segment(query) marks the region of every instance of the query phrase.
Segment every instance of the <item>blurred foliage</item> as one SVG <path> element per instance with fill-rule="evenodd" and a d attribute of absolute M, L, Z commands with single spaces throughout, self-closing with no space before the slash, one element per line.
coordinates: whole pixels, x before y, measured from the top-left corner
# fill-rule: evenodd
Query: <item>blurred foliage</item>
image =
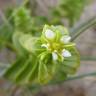
<path fill-rule="evenodd" d="M 66 18 L 68 20 L 70 28 L 71 27 L 75 24 L 73 23 L 76 23 L 77 19 L 78 21 L 83 11 L 85 6 L 88 2 L 88 0 L 61 0 L 59 6 L 56 7 L 53 12 L 54 17 L 57 16 L 57 18 Z"/>
<path fill-rule="evenodd" d="M 8 19 L 9 25 L 4 21 L 5 22 L 2 26 L 1 24 L 0 31 L 0 43 L 1 41 L 0 47 L 3 45 L 1 44 L 9 46 L 10 45 L 11 47 L 11 44 L 8 43 L 10 43 L 12 38 L 11 37 L 14 32 L 14 25 L 15 27 L 15 28 L 19 26 L 20 26 L 19 30 L 20 28 L 22 31 L 23 28 L 26 30 L 23 30 L 24 31 L 29 30 L 27 31 L 31 33 L 32 34 L 41 36 L 40 35 L 44 24 L 62 25 L 63 25 L 62 20 L 64 18 L 65 18 L 69 21 L 69 25 L 73 26 L 80 17 L 80 16 L 83 11 L 85 4 L 90 0 L 60 0 L 60 4 L 55 8 L 53 8 L 49 9 L 49 13 L 51 18 L 49 21 L 49 18 L 44 16 L 38 16 L 30 13 L 32 12 L 26 9 L 26 11 L 23 9 L 25 9 L 24 7 L 17 9 L 19 8 L 15 8 L 15 9 L 10 7 L 5 13 L 6 19 L 7 21 Z M 24 1 L 26 2 L 23 2 L 24 6 L 28 6 L 26 7 L 31 8 L 30 5 L 31 7 L 30 3 L 28 4 L 29 1 L 27 0 Z M 16 24 L 14 24 L 14 22 L 13 18 L 15 18 Z M 36 9 L 31 9 L 35 11 L 31 13 L 35 13 Z M 16 10 L 19 10 L 17 14 Z M 31 2 L 36 2 L 35 0 Z M 22 24 L 23 23 L 22 27 L 20 24 Z M 26 29 L 24 28 L 28 28 L 29 29 Z M 2 41 L 3 39 L 3 43 Z M 25 27 L 26 26 L 28 27 Z M 8 35 L 5 35 L 6 34 Z"/>

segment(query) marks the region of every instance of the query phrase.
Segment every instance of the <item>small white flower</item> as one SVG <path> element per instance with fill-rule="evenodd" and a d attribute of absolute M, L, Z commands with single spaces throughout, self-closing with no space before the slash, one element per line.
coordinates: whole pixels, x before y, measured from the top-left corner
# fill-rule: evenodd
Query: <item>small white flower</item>
<path fill-rule="evenodd" d="M 58 56 L 56 52 L 52 52 L 52 57 L 55 62 L 58 58 Z"/>
<path fill-rule="evenodd" d="M 71 54 L 68 50 L 64 49 L 63 48 L 62 55 L 64 57 L 70 57 L 71 55 Z"/>
<path fill-rule="evenodd" d="M 46 38 L 51 39 L 53 39 L 55 37 L 55 33 L 49 29 L 47 29 L 45 33 Z"/>
<path fill-rule="evenodd" d="M 60 41 L 64 43 L 68 43 L 71 39 L 71 37 L 66 35 L 66 36 L 61 37 Z"/>

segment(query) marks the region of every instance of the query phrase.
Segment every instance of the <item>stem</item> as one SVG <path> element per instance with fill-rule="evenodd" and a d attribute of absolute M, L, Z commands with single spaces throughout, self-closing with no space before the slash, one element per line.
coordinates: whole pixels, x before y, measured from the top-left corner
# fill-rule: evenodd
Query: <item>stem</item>
<path fill-rule="evenodd" d="M 67 81 L 79 79 L 86 77 L 92 76 L 96 76 L 96 72 L 93 72 L 85 74 L 72 77 L 67 78 L 65 81 Z"/>
<path fill-rule="evenodd" d="M 84 32 L 88 29 L 96 25 L 96 16 L 94 16 L 94 17 L 83 23 L 78 26 L 75 26 L 75 27 L 71 29 L 71 33 L 72 39 L 71 38 L 72 41 L 76 39 L 80 34 Z"/>
<path fill-rule="evenodd" d="M 91 57 L 93 56 L 81 56 L 81 60 L 86 61 L 96 61 L 96 56 Z"/>

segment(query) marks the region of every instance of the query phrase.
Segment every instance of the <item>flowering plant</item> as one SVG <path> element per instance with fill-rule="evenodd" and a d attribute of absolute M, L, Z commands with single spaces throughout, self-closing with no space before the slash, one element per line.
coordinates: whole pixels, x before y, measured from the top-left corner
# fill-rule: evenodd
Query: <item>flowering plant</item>
<path fill-rule="evenodd" d="M 22 61 L 20 58 L 19 62 L 17 62 L 6 71 L 4 76 L 11 80 L 15 81 L 16 83 L 23 84 L 33 83 L 33 82 L 37 84 L 45 84 L 49 82 L 51 82 L 52 79 L 58 78 L 62 79 L 59 77 L 58 76 L 58 72 L 62 72 L 59 74 L 63 76 L 63 79 L 61 80 L 65 80 L 67 77 L 67 76 L 75 73 L 80 63 L 80 60 L 79 55 L 75 47 L 75 44 L 71 42 L 71 38 L 69 35 L 68 31 L 65 27 L 61 26 L 53 26 L 45 25 L 43 29 L 43 31 L 40 37 L 33 37 L 32 35 L 18 32 L 15 33 L 13 37 L 14 37 L 13 40 L 14 45 L 16 45 L 19 52 L 21 51 L 20 47 L 23 48 L 24 52 L 23 53 L 25 54 L 21 55 Z M 25 60 L 22 58 L 27 57 L 27 59 Z M 12 73 L 16 72 L 15 73 L 15 74 Z"/>
<path fill-rule="evenodd" d="M 0 49 L 3 45 L 4 46 L 10 49 L 16 54 L 16 61 L 7 68 L 4 72 L 3 77 L 4 77 L 9 80 L 21 85 L 30 84 L 46 84 L 56 82 L 61 82 L 65 80 L 71 75 L 75 74 L 80 64 L 80 58 L 74 42 L 72 41 L 88 28 L 96 24 L 96 17 L 91 19 L 87 22 L 79 26 L 76 26 L 76 28 L 72 27 L 74 22 L 78 19 L 78 17 L 76 13 L 81 13 L 81 9 L 80 11 L 79 8 L 82 9 L 85 3 L 83 0 L 80 5 L 79 3 L 78 5 L 78 1 L 72 3 L 71 0 L 64 0 L 67 2 L 63 2 L 59 7 L 54 10 L 53 18 L 52 22 L 49 22 L 43 18 L 40 22 L 38 21 L 42 18 L 36 18 L 30 15 L 30 11 L 24 6 L 22 6 L 19 8 L 17 8 L 12 12 L 14 15 L 7 23 L 11 25 L 11 27 L 7 26 L 6 24 L 1 27 L 0 34 Z M 70 24 L 69 25 L 73 28 L 70 30 L 63 26 L 61 21 L 60 20 L 61 17 L 65 17 L 69 19 Z M 51 26 L 47 25 L 44 26 L 42 32 L 42 23 L 40 26 L 41 21 L 43 22 L 43 25 L 52 23 L 53 24 Z M 71 11 L 69 4 L 69 2 L 73 7 Z M 77 5 L 79 11 L 74 11 L 74 9 L 77 10 L 76 7 Z M 69 6 L 66 10 L 66 6 Z M 62 13 L 61 11 L 65 9 Z M 76 5 L 74 8 L 74 4 Z M 59 18 L 56 17 L 60 16 L 59 17 Z M 55 25 L 57 26 L 53 26 L 53 25 Z M 69 14 L 74 14 L 72 15 Z"/>

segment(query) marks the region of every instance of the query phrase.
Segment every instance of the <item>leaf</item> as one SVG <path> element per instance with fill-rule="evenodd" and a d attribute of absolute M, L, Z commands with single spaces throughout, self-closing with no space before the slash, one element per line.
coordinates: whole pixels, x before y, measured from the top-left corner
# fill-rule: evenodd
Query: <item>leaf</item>
<path fill-rule="evenodd" d="M 27 58 L 25 57 L 27 56 L 23 57 L 22 57 L 17 60 L 14 64 L 10 65 L 9 69 L 8 67 L 7 69 L 4 73 L 3 77 L 6 78 L 11 81 L 17 84 L 21 85 L 30 84 L 36 80 L 37 76 L 38 73 L 35 73 L 37 69 L 35 68 L 37 68 L 37 64 L 35 64 L 36 59 L 35 61 L 36 58 L 32 56 L 31 56 Z M 35 63 L 32 63 L 33 62 Z"/>
<path fill-rule="evenodd" d="M 49 81 L 49 77 L 48 70 L 46 66 L 43 62 L 40 62 L 38 73 L 38 80 L 39 82 L 44 84 L 45 83 Z"/>
<path fill-rule="evenodd" d="M 59 5 L 55 8 L 54 7 L 53 14 L 53 19 L 54 17 L 61 18 L 66 18 L 67 19 L 70 26 L 72 27 L 76 21 L 80 18 L 81 14 L 83 11 L 85 6 L 89 0 L 61 0 Z"/>
<path fill-rule="evenodd" d="M 50 84 L 59 84 L 65 81 L 63 80 L 66 80 L 67 76 L 67 74 L 60 70 L 58 72 L 49 83 Z"/>
<path fill-rule="evenodd" d="M 66 50 L 69 50 L 71 52 L 72 56 L 67 58 L 64 58 L 64 61 L 62 63 L 58 62 L 57 65 L 56 69 L 55 72 L 56 70 L 54 77 L 53 75 L 53 79 L 49 82 L 52 84 L 55 84 L 64 82 L 68 77 L 68 75 L 72 75 L 72 74 L 76 73 L 77 70 L 80 65 L 80 57 L 76 49 L 77 48 L 72 47 Z"/>
<path fill-rule="evenodd" d="M 14 47 L 15 47 L 18 53 L 18 55 L 23 56 L 27 53 L 25 49 L 24 51 L 24 49 L 21 45 L 19 41 L 20 38 L 23 34 L 19 32 L 15 32 L 13 35 L 12 39 Z"/>
<path fill-rule="evenodd" d="M 37 45 L 38 39 L 37 37 L 34 37 L 29 34 L 23 34 L 20 38 L 20 40 L 19 41 L 23 48 L 25 48 L 28 52 L 33 53 L 37 52 L 35 51 L 38 50 L 40 46 Z M 38 49 L 37 50 L 37 48 L 38 48 Z"/>
<path fill-rule="evenodd" d="M 70 51 L 68 52 L 70 52 L 72 56 L 68 57 L 69 58 L 64 58 L 64 60 L 62 64 L 63 64 L 61 70 L 62 70 L 66 73 L 69 74 L 74 74 L 77 70 L 77 69 L 80 65 L 80 58 L 79 54 L 76 49 L 77 48 L 72 47 L 70 48 L 66 49 Z M 64 68 L 65 69 L 63 69 L 63 68 Z"/>
<path fill-rule="evenodd" d="M 14 81 L 15 76 L 16 78 L 16 73 L 19 72 L 17 71 L 21 69 L 25 61 L 25 58 L 21 58 L 17 59 L 15 63 L 9 66 L 11 67 L 7 68 L 5 72 L 4 73 L 4 77 L 12 81 Z"/>
<path fill-rule="evenodd" d="M 26 83 L 37 84 L 38 80 L 37 77 L 38 79 L 38 62 L 35 63 L 31 65 L 33 65 L 32 69 L 27 76 L 27 78 L 25 80 L 28 82 Z"/>
<path fill-rule="evenodd" d="M 27 59 L 23 65 L 20 70 L 18 70 L 17 74 L 16 72 L 16 77 L 14 78 L 16 82 L 19 82 L 24 81 L 24 80 L 26 76 L 27 74 L 28 76 L 28 72 L 32 69 L 32 65 L 31 67 L 32 64 L 30 64 L 30 58 L 28 58 L 28 61 Z"/>
<path fill-rule="evenodd" d="M 37 77 L 37 73 L 35 73 L 37 69 L 35 68 L 37 68 L 37 64 L 36 63 L 35 64 L 36 60 L 35 61 L 33 56 L 32 55 L 30 59 L 30 56 L 27 61 L 26 59 L 26 62 L 25 62 L 23 67 L 19 70 L 18 71 L 16 75 L 15 81 L 16 83 L 24 85 L 25 84 L 32 84 L 30 83 L 34 82 Z M 36 59 L 36 58 L 35 57 L 35 59 Z M 35 63 L 32 63 L 33 62 Z M 32 74 L 31 75 L 31 73 L 32 73 Z M 35 77 L 35 75 L 36 75 L 36 76 Z"/>
<path fill-rule="evenodd" d="M 8 26 L 4 24 L 5 25 L 1 25 L 0 30 L 0 46 L 1 48 L 6 46 L 7 43 L 11 42 L 11 38 L 13 33 L 13 30 L 10 29 L 9 26 Z"/>
<path fill-rule="evenodd" d="M 43 52 L 43 53 L 40 57 L 39 67 L 38 72 L 38 80 L 40 84 L 47 84 L 52 78 L 54 74 L 56 69 L 55 70 L 56 67 L 54 63 L 52 62 L 52 58 L 51 54 L 47 52 Z"/>
<path fill-rule="evenodd" d="M 32 21 L 31 16 L 29 10 L 26 9 L 28 8 L 23 7 L 16 9 L 14 12 L 15 15 L 14 16 L 15 27 L 17 31 L 18 30 L 22 32 L 26 32 L 27 33 L 31 31 L 32 27 Z"/>

